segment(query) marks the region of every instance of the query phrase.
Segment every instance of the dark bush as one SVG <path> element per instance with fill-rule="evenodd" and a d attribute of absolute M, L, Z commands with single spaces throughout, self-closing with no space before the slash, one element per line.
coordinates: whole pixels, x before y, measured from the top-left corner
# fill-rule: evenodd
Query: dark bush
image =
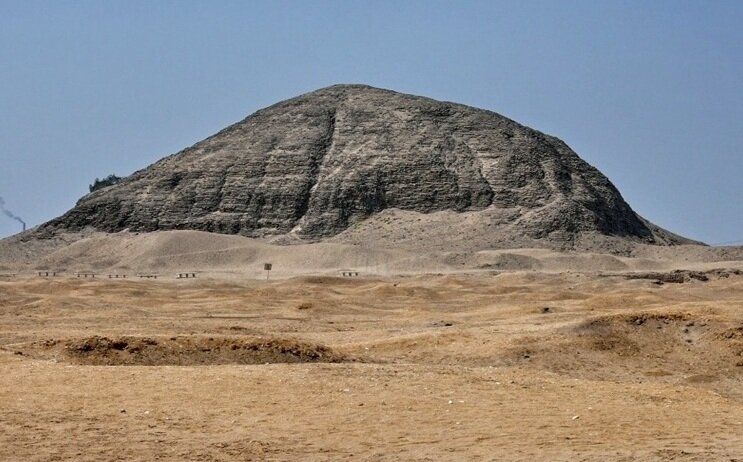
<path fill-rule="evenodd" d="M 124 179 L 113 174 L 112 174 L 102 179 L 96 178 L 93 184 L 89 185 L 90 192 L 93 192 L 99 189 L 114 185 L 118 183 Z"/>

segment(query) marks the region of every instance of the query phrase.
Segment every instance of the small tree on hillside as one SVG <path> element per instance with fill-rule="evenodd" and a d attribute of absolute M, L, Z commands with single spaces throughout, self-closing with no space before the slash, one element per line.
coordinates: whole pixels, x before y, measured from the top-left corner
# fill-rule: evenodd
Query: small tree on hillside
<path fill-rule="evenodd" d="M 99 189 L 114 185 L 120 182 L 124 178 L 119 177 L 114 174 L 111 174 L 106 177 L 102 179 L 96 178 L 93 184 L 89 185 L 89 191 L 93 192 Z"/>

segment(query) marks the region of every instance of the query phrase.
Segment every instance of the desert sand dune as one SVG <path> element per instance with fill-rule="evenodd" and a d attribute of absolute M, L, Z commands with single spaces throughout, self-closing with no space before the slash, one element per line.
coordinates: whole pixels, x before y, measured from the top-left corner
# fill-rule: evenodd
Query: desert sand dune
<path fill-rule="evenodd" d="M 372 275 L 443 273 L 477 270 L 569 272 L 609 272 L 690 269 L 706 270 L 723 267 L 742 268 L 743 247 L 674 246 L 670 247 L 635 245 L 630 253 L 620 255 L 591 252 L 561 252 L 547 249 L 527 248 L 492 250 L 427 250 L 411 248 L 386 247 L 372 241 L 352 240 L 284 245 L 260 239 L 195 231 L 165 231 L 153 233 L 118 233 L 60 234 L 49 240 L 28 239 L 18 236 L 0 241 L 0 272 L 30 272 L 50 269 L 70 273 L 78 271 L 131 273 L 155 273 L 170 274 L 180 271 L 195 271 L 215 274 L 222 278 L 230 275 L 255 278 L 264 276 L 263 263 L 274 263 L 274 277 L 290 277 L 302 274 L 323 273 L 335 274 L 345 269 Z"/>

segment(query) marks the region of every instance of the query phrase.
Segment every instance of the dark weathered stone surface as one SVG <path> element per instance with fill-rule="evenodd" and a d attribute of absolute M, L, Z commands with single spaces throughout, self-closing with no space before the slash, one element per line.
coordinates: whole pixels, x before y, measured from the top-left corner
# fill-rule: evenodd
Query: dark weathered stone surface
<path fill-rule="evenodd" d="M 650 243 L 674 243 L 682 240 L 662 232 L 637 216 L 606 177 L 578 157 L 564 142 L 489 111 L 358 85 L 338 85 L 293 98 L 262 110 L 183 151 L 162 160 L 114 185 L 84 196 L 72 210 L 42 227 L 44 231 L 59 230 L 75 231 L 90 227 L 107 232 L 188 229 L 259 236 L 289 233 L 312 240 L 330 237 L 378 212 L 390 208 L 427 213 L 437 211 L 508 211 L 517 230 L 535 240 L 587 232 L 630 238 Z"/>

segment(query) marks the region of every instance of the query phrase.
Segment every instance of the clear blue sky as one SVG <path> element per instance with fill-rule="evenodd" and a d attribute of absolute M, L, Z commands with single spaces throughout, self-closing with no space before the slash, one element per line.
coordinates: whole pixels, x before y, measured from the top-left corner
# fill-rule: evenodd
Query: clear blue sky
<path fill-rule="evenodd" d="M 57 1 L 0 0 L 0 193 L 9 208 L 34 226 L 65 212 L 83 195 L 92 179 L 112 173 L 126 175 L 187 146 L 266 105 L 334 83 L 362 83 L 490 109 L 566 141 L 582 157 L 606 173 L 638 213 L 676 232 L 712 243 L 743 240 L 743 2 L 739 1 L 330 1 Z M 0 215 L 0 237 L 19 230 L 14 221 Z"/>

